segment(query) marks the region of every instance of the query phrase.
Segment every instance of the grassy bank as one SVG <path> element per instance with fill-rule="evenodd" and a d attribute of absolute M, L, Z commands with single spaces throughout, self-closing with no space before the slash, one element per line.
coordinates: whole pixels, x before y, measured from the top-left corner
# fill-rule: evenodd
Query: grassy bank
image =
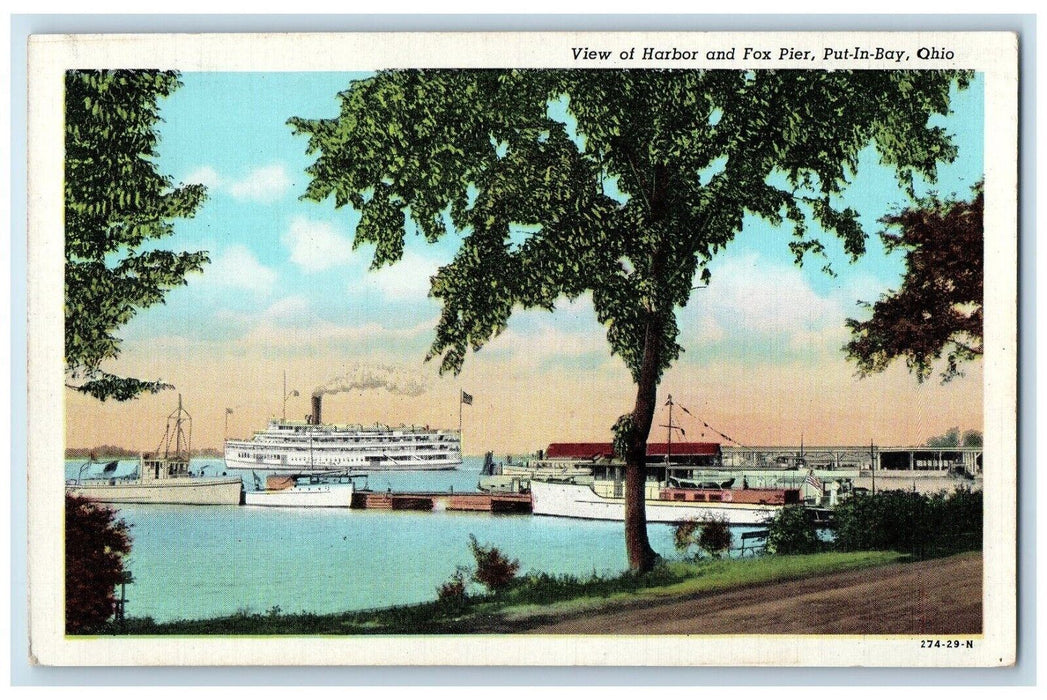
<path fill-rule="evenodd" d="M 201 620 L 156 623 L 149 619 L 129 619 L 121 627 L 113 624 L 103 633 L 146 635 L 313 635 L 489 633 L 519 632 L 547 621 L 615 606 L 638 605 L 742 587 L 784 581 L 905 561 L 908 557 L 894 552 L 829 552 L 817 554 L 692 562 L 667 562 L 644 576 L 625 574 L 611 578 L 560 576 L 536 573 L 522 575 L 513 586 L 497 594 L 473 595 L 464 598 L 374 610 L 320 615 L 308 613 L 287 614 L 275 608 L 265 613 L 243 612 L 230 616 Z"/>

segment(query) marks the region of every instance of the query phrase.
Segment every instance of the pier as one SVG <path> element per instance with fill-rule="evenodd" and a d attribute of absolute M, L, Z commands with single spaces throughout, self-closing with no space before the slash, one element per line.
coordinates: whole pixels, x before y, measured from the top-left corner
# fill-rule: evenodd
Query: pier
<path fill-rule="evenodd" d="M 427 493 L 405 492 L 356 491 L 353 495 L 351 509 L 431 511 L 456 511 L 531 514 L 531 498 L 529 494 L 506 493 L 471 493 L 431 492 Z"/>

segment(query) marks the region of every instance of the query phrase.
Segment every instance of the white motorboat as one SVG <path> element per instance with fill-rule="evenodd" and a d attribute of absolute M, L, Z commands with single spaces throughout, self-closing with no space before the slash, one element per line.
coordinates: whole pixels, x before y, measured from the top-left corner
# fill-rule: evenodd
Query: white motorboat
<path fill-rule="evenodd" d="M 245 492 L 245 505 L 258 506 L 304 508 L 312 507 L 321 508 L 351 508 L 354 490 L 353 477 L 345 473 L 339 474 L 314 474 L 268 475 L 264 489 Z"/>
<path fill-rule="evenodd" d="M 765 525 L 785 505 L 799 502 L 799 491 L 792 489 L 751 489 L 747 490 L 664 488 L 655 484 L 649 487 L 645 502 L 646 522 L 675 523 L 692 519 L 722 518 L 732 525 Z M 598 483 L 585 485 L 536 481 L 530 483 L 533 514 L 599 520 L 625 521 L 625 500 L 623 495 L 597 493 L 596 488 L 615 485 Z"/>

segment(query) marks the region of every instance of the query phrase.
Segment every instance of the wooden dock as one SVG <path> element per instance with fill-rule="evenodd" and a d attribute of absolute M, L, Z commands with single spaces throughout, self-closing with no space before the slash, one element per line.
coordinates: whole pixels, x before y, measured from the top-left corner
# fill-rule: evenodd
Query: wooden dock
<path fill-rule="evenodd" d="M 351 508 L 358 509 L 429 511 L 439 510 L 500 513 L 531 513 L 531 498 L 529 494 L 461 493 L 408 493 L 363 491 L 357 491 L 353 495 Z"/>

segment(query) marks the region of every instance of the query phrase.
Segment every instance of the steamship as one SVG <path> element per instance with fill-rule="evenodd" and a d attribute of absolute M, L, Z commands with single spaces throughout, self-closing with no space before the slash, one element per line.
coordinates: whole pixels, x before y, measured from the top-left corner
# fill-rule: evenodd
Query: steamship
<path fill-rule="evenodd" d="M 438 430 L 415 426 L 399 427 L 325 424 L 321 422 L 322 397 L 315 394 L 312 398 L 312 412 L 305 421 L 271 420 L 266 429 L 257 432 L 248 440 L 225 440 L 224 457 L 227 469 L 247 470 L 266 473 L 318 473 L 336 470 L 380 471 L 397 470 L 452 470 L 462 465 L 460 432 L 451 430 Z"/>

